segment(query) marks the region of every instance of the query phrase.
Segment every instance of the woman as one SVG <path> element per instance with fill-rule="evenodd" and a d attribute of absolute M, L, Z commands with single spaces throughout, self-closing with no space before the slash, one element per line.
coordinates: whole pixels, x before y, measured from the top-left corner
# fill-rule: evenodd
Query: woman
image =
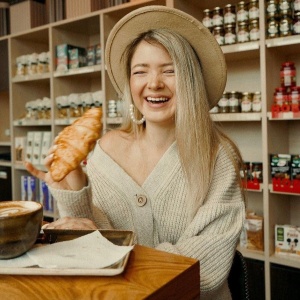
<path fill-rule="evenodd" d="M 137 237 L 137 243 L 170 252 L 192 257 L 200 260 L 201 299 L 231 299 L 227 283 L 227 278 L 243 223 L 245 210 L 240 180 L 241 158 L 235 145 L 221 132 L 210 118 L 209 109 L 216 105 L 222 94 L 226 83 L 226 69 L 224 57 L 215 39 L 202 24 L 190 16 L 180 11 L 161 6 L 149 6 L 132 12 L 117 23 L 108 37 L 105 55 L 108 73 L 116 89 L 123 97 L 126 114 L 121 128 L 108 132 L 99 140 L 87 165 L 87 176 L 79 167 L 60 182 L 54 182 L 49 173 L 43 173 L 27 163 L 27 169 L 34 175 L 47 182 L 58 204 L 60 214 L 63 218 L 48 225 L 48 228 L 116 229 L 133 230 Z M 52 161 L 52 147 L 45 162 L 48 169 Z"/>

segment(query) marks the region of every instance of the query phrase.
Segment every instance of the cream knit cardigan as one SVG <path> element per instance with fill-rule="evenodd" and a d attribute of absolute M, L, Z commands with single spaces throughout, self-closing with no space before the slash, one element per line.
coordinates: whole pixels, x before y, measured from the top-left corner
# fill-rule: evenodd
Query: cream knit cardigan
<path fill-rule="evenodd" d="M 57 202 L 60 216 L 70 216 L 90 218 L 102 229 L 114 228 L 135 231 L 137 238 L 137 243 L 169 252 L 195 258 L 200 260 L 201 299 L 231 299 L 227 285 L 227 278 L 231 265 L 236 246 L 245 217 L 245 209 L 240 189 L 236 183 L 236 174 L 233 166 L 224 149 L 219 151 L 215 167 L 213 179 L 207 196 L 204 203 L 199 209 L 192 220 L 189 220 L 189 210 L 191 206 L 187 194 L 187 186 L 179 160 L 176 143 L 175 141 L 163 156 L 141 187 L 108 155 L 97 144 L 93 153 L 87 164 L 87 172 L 89 180 L 89 185 L 80 191 L 69 191 L 50 189 Z M 145 206 L 138 206 L 137 201 L 137 195 L 145 195 L 147 200 Z"/>

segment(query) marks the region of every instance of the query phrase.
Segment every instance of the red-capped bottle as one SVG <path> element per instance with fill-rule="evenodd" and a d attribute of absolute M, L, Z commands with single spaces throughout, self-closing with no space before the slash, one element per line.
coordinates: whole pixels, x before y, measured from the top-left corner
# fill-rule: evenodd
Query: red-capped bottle
<path fill-rule="evenodd" d="M 296 86 L 296 70 L 294 62 L 284 62 L 281 67 L 280 74 L 281 87 L 290 88 L 294 86 Z"/>

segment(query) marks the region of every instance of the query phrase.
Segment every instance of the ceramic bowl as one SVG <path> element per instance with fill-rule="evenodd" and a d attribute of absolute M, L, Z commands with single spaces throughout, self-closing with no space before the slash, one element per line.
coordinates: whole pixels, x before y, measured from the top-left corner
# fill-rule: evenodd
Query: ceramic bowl
<path fill-rule="evenodd" d="M 10 259 L 21 255 L 28 251 L 34 244 L 40 232 L 43 218 L 43 206 L 39 203 L 32 201 L 19 201 L 4 201 L 0 202 L 0 259 Z"/>

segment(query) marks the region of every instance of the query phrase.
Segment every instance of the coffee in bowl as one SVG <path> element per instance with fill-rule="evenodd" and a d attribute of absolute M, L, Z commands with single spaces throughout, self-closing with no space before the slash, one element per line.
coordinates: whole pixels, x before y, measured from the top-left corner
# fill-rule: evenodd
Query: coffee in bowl
<path fill-rule="evenodd" d="M 43 216 L 43 207 L 40 203 L 32 201 L 19 201 L 4 201 L 0 202 L 0 259 L 7 259 L 16 257 L 21 255 L 28 251 L 34 244 L 40 232 Z"/>

